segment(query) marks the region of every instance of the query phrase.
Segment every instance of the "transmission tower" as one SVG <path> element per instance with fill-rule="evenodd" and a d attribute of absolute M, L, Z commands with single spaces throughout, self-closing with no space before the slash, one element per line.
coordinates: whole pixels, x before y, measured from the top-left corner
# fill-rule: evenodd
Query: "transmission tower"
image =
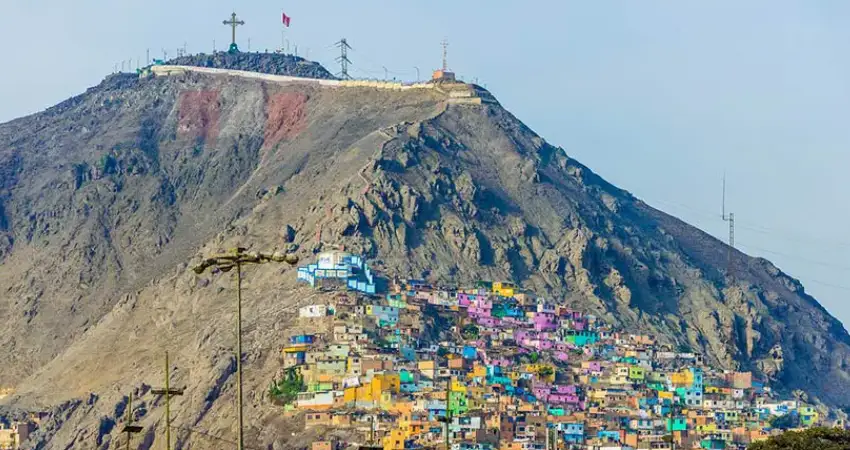
<path fill-rule="evenodd" d="M 339 78 L 346 79 L 352 79 L 348 73 L 348 66 L 352 62 L 348 59 L 347 52 L 352 49 L 345 38 L 343 38 L 335 44 L 340 49 L 341 55 L 335 59 L 340 63 L 341 69 L 338 75 Z"/>

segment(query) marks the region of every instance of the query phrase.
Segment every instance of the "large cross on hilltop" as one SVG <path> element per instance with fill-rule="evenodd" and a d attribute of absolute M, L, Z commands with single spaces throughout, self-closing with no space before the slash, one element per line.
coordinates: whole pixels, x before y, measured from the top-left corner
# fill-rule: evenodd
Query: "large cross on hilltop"
<path fill-rule="evenodd" d="M 244 25 L 246 23 L 241 20 L 237 20 L 237 16 L 235 12 L 233 12 L 230 20 L 223 21 L 223 25 L 230 25 L 232 28 L 232 42 L 230 46 L 229 52 L 233 53 L 239 51 L 236 43 L 236 27 L 240 25 Z"/>

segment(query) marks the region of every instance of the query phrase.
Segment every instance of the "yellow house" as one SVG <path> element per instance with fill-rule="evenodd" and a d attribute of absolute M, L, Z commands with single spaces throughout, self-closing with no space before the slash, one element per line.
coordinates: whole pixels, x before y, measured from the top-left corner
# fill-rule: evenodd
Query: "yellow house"
<path fill-rule="evenodd" d="M 717 425 L 714 423 L 707 423 L 709 424 L 700 425 L 696 426 L 697 432 L 704 433 L 712 433 L 717 431 Z"/>
<path fill-rule="evenodd" d="M 390 373 L 388 374 L 376 374 L 370 381 L 359 387 L 351 387 L 344 390 L 344 400 L 346 403 L 355 401 L 374 402 L 384 404 L 388 399 L 382 394 L 387 393 L 391 398 L 391 394 L 400 392 L 400 376 L 396 373 Z"/>
<path fill-rule="evenodd" d="M 406 431 L 399 428 L 396 428 L 391 430 L 383 439 L 383 446 L 384 450 L 404 450 L 404 441 L 409 438 L 409 433 Z"/>
<path fill-rule="evenodd" d="M 516 285 L 512 283 L 506 282 L 493 282 L 492 292 L 498 295 L 506 297 L 513 297 L 515 293 L 516 289 Z"/>
<path fill-rule="evenodd" d="M 671 382 L 674 386 L 681 387 L 691 387 L 694 383 L 694 376 L 692 372 L 687 369 L 683 369 L 682 371 L 673 373 L 670 375 Z"/>
<path fill-rule="evenodd" d="M 427 377 L 433 379 L 435 376 L 436 365 L 435 361 L 431 360 L 424 360 L 418 362 L 418 368 L 421 373 Z"/>
<path fill-rule="evenodd" d="M 476 361 L 474 364 L 473 369 L 469 376 L 471 378 L 485 378 L 487 375 L 487 367 L 483 365 Z"/>

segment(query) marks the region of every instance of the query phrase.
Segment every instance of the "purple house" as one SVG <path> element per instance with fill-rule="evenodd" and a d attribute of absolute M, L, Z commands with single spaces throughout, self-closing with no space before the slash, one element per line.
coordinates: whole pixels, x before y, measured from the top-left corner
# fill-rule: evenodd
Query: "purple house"
<path fill-rule="evenodd" d="M 573 394 L 573 395 L 577 393 L 577 389 L 575 385 L 558 385 L 556 386 L 555 387 L 555 392 L 559 394 Z"/>
<path fill-rule="evenodd" d="M 557 323 L 553 314 L 543 313 L 536 313 L 533 320 L 534 326 L 535 331 L 553 331 L 557 329 Z"/>
<path fill-rule="evenodd" d="M 536 385 L 532 388 L 532 392 L 534 396 L 540 399 L 547 399 L 550 394 L 551 388 L 547 385 Z"/>

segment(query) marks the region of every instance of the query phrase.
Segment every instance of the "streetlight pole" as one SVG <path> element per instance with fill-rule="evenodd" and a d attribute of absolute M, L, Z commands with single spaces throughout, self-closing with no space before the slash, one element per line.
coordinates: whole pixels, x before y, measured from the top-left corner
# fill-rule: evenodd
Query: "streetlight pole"
<path fill-rule="evenodd" d="M 293 254 L 250 252 L 246 248 L 237 247 L 226 253 L 215 255 L 205 259 L 197 266 L 192 269 L 197 274 L 202 274 L 207 268 L 214 267 L 225 273 L 236 267 L 237 313 L 237 344 L 236 349 L 237 371 L 237 398 L 238 432 L 237 450 L 244 450 L 243 405 L 242 360 L 242 315 L 241 276 L 243 264 L 260 264 L 272 262 L 283 262 L 293 265 L 298 263 L 298 257 Z"/>

